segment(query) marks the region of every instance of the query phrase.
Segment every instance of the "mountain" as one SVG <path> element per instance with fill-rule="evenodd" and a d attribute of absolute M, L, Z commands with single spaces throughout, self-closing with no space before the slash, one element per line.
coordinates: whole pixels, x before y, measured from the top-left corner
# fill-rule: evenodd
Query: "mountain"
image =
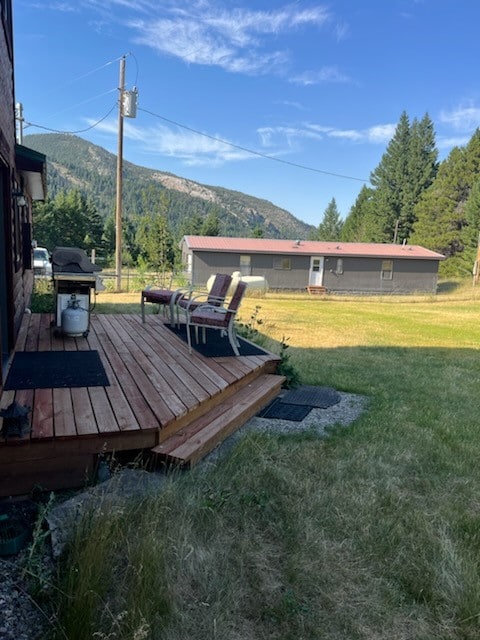
<path fill-rule="evenodd" d="M 254 228 L 262 228 L 265 237 L 278 238 L 307 239 L 314 228 L 296 218 L 290 213 L 266 200 L 256 198 L 243 193 L 219 187 L 205 185 L 168 173 L 143 167 L 124 161 L 123 168 L 122 211 L 126 217 L 148 211 L 148 195 L 152 197 L 152 192 L 161 192 L 168 203 L 167 219 L 173 232 L 180 232 L 183 222 L 197 215 L 203 219 L 214 212 L 220 220 L 220 235 L 231 236 L 250 236 Z M 77 188 L 94 202 L 99 214 L 104 218 L 114 213 L 116 198 L 116 155 L 77 136 L 66 134 L 39 134 L 25 136 L 24 141 L 25 146 L 47 155 L 47 186 L 49 198 L 53 198 L 59 191 Z"/>

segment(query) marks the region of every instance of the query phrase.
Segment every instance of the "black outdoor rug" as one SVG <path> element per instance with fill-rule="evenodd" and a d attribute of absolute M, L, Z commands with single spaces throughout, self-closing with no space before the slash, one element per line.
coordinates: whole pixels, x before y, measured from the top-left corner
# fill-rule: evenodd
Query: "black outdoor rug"
<path fill-rule="evenodd" d="M 85 387 L 102 386 L 109 386 L 109 382 L 97 350 L 91 351 L 55 351 L 19 352 L 15 353 L 4 388 L 6 390 Z"/>
<path fill-rule="evenodd" d="M 341 398 L 340 394 L 334 389 L 329 387 L 320 387 L 304 385 L 288 391 L 282 396 L 276 399 L 269 405 L 257 414 L 259 417 L 271 419 L 279 419 L 300 422 L 308 415 L 313 408 L 317 408 L 326 409 L 340 402 Z"/>
<path fill-rule="evenodd" d="M 307 405 L 311 407 L 325 409 L 340 402 L 341 397 L 335 389 L 328 387 L 323 387 L 309 386 L 305 385 L 289 391 L 281 398 L 282 403 L 294 405 Z"/>
<path fill-rule="evenodd" d="M 274 401 L 259 413 L 257 415 L 260 417 L 270 419 L 279 419 L 298 422 L 302 421 L 310 412 L 312 408 L 311 406 L 295 404 L 287 404 L 279 399 L 275 399 Z"/>
<path fill-rule="evenodd" d="M 191 329 L 192 347 L 198 352 L 207 357 L 224 357 L 235 356 L 227 336 L 222 336 L 221 331 L 206 328 L 206 343 L 196 342 L 194 329 Z M 243 356 L 262 355 L 267 355 L 267 352 L 253 344 L 238 337 L 239 345 L 239 355 Z M 187 342 L 186 325 L 182 324 L 178 327 L 173 327 L 168 324 L 165 324 L 169 329 L 185 342 Z M 199 332 L 200 341 L 202 334 L 202 330 L 200 327 Z"/>

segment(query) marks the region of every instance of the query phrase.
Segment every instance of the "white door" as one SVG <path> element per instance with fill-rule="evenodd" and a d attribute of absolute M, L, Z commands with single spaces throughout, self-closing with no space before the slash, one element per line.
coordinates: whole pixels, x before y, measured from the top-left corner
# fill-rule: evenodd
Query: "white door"
<path fill-rule="evenodd" d="M 311 259 L 309 277 L 309 286 L 322 286 L 323 282 L 323 276 L 324 258 L 322 257 L 312 256 Z"/>

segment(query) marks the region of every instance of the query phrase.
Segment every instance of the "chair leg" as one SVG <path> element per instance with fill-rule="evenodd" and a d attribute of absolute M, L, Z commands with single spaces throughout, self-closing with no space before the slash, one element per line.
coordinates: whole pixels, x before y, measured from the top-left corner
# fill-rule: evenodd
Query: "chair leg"
<path fill-rule="evenodd" d="M 233 322 L 231 322 L 228 328 L 228 337 L 232 348 L 236 356 L 240 356 L 239 352 L 238 343 L 236 339 L 236 336 L 234 331 Z"/>
<path fill-rule="evenodd" d="M 142 319 L 142 323 L 145 323 L 145 302 L 144 297 L 142 294 L 141 301 L 141 307 Z"/>
<path fill-rule="evenodd" d="M 170 310 L 170 324 L 172 328 L 176 326 L 175 323 L 175 314 L 176 302 L 178 298 L 177 296 L 173 295 L 171 297 L 169 306 Z"/>
<path fill-rule="evenodd" d="M 190 354 L 191 352 L 192 354 L 192 348 L 190 330 L 190 326 L 187 322 L 186 326 L 187 340 Z"/>

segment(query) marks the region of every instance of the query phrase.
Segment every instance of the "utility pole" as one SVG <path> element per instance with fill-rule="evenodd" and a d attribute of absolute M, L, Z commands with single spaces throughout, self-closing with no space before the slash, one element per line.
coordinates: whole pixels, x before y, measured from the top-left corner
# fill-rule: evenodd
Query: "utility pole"
<path fill-rule="evenodd" d="M 17 102 L 15 106 L 15 118 L 17 122 L 17 142 L 21 145 L 23 145 L 23 125 L 24 121 L 23 112 L 23 103 Z"/>
<path fill-rule="evenodd" d="M 116 182 L 116 253 L 116 291 L 121 292 L 122 260 L 122 183 L 123 161 L 123 97 L 125 81 L 125 55 L 120 59 L 119 86 L 119 108 L 118 131 L 117 163 Z"/>
<path fill-rule="evenodd" d="M 116 291 L 121 292 L 122 260 L 122 194 L 123 172 L 123 117 L 136 118 L 138 92 L 135 86 L 131 91 L 125 91 L 125 54 L 120 60 L 119 85 L 119 109 L 118 132 L 117 164 L 116 183 L 117 190 L 116 195 L 116 282 Z"/>

